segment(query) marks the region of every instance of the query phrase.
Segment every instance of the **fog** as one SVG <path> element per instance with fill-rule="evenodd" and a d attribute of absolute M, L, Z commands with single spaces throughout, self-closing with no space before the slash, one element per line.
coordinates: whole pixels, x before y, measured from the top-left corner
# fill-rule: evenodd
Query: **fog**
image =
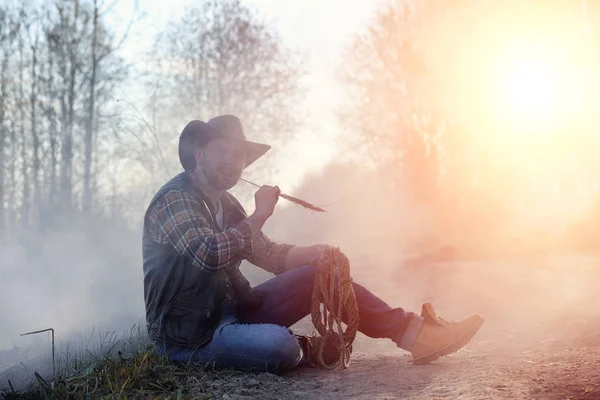
<path fill-rule="evenodd" d="M 439 248 L 448 245 L 448 239 L 436 234 L 428 214 L 415 205 L 400 185 L 390 185 L 390 179 L 367 168 L 358 168 L 355 163 L 336 163 L 310 175 L 292 194 L 325 208 L 327 213 L 314 213 L 282 199 L 264 229 L 273 240 L 300 245 L 326 243 L 339 247 L 350 259 L 353 278 L 393 305 L 419 313 L 422 302 L 432 302 L 443 318 L 458 320 L 476 312 L 487 320 L 480 337 L 498 346 L 522 346 L 566 334 L 568 330 L 593 325 L 600 316 L 600 304 L 595 284 L 600 277 L 595 255 L 546 249 L 532 253 L 524 243 L 496 243 L 499 248 L 516 250 L 502 256 L 496 252 L 487 257 L 456 248 L 443 259 L 420 263 L 416 257 L 423 254 L 435 254 Z M 24 332 L 54 327 L 57 343 L 71 342 L 73 347 L 98 345 L 102 340 L 101 332 L 125 333 L 140 322 L 143 331 L 144 312 L 141 255 L 141 235 L 139 230 L 89 219 L 85 222 L 63 225 L 62 229 L 28 237 L 26 242 L 17 237 L 2 243 L 0 293 L 0 345 L 3 349 L 0 370 L 6 369 L 24 360 L 29 369 L 34 356 L 49 351 L 49 334 L 41 334 L 38 338 L 18 336 Z M 245 264 L 242 269 L 254 285 L 273 275 Z M 239 186 L 235 191 L 250 194 L 247 186 Z M 481 245 L 492 247 L 482 236 Z M 506 340 L 511 335 L 518 335 L 518 340 Z M 147 204 L 139 204 L 140 215 Z M 252 201 L 245 201 L 252 212 Z"/>
<path fill-rule="evenodd" d="M 439 8 L 432 2 L 379 2 L 378 13 L 366 22 L 367 7 L 349 4 L 343 23 L 331 24 L 337 0 L 318 12 L 324 24 L 315 23 L 311 6 L 303 3 L 298 11 L 282 5 L 286 16 L 275 25 L 264 20 L 277 10 L 261 1 L 196 2 L 186 9 L 170 6 L 170 12 L 137 26 L 137 10 L 113 14 L 111 3 L 76 1 L 9 3 L 0 12 L 0 74 L 0 138 L 0 390 L 7 382 L 7 371 L 20 371 L 30 378 L 36 369 L 49 369 L 50 333 L 21 337 L 26 332 L 54 328 L 59 359 L 68 358 L 66 352 L 85 357 L 118 338 L 145 332 L 141 236 L 143 214 L 154 192 L 179 168 L 176 150 L 178 134 L 188 120 L 233 112 L 242 119 L 249 139 L 274 145 L 272 150 L 243 176 L 259 184 L 280 184 L 282 191 L 324 208 L 326 213 L 316 213 L 282 199 L 263 230 L 275 241 L 300 245 L 323 243 L 339 247 L 349 258 L 353 279 L 395 307 L 419 313 L 423 302 L 431 302 L 441 317 L 456 321 L 478 312 L 486 321 L 475 339 L 491 352 L 526 351 L 547 342 L 600 343 L 600 254 L 600 208 L 598 112 L 598 11 L 588 2 L 520 2 L 455 2 Z M 254 286 L 274 276 L 244 262 L 241 269 Z M 359 334 L 356 350 L 372 350 L 385 343 L 385 351 L 401 353 L 390 341 L 369 341 Z M 232 190 L 251 214 L 253 187 L 241 182 Z M 139 11 L 163 14 L 159 6 L 147 4 Z M 308 54 L 290 46 L 293 41 L 308 49 Z M 132 19 L 131 36 L 120 36 Z M 196 39 L 201 26 L 206 46 Z M 220 53 L 227 48 L 232 60 Z"/>
<path fill-rule="evenodd" d="M 23 333 L 41 329 L 52 328 L 56 329 L 57 341 L 74 338 L 78 334 L 85 334 L 93 329 L 114 330 L 130 329 L 143 315 L 143 299 L 140 240 L 137 234 L 126 227 L 110 226 L 90 220 L 80 223 L 64 226 L 61 230 L 28 236 L 25 243 L 16 238 L 3 241 L 0 260 L 2 278 L 0 282 L 0 318 L 1 322 L 0 348 L 23 347 L 45 340 L 18 336 Z"/>
<path fill-rule="evenodd" d="M 487 320 L 480 337 L 498 346 L 528 346 L 543 340 L 552 340 L 569 335 L 573 342 L 594 334 L 593 328 L 600 325 L 600 297 L 596 285 L 600 277 L 597 255 L 588 244 L 590 230 L 580 232 L 572 227 L 595 220 L 594 213 L 579 211 L 557 212 L 557 208 L 569 208 L 557 201 L 557 207 L 548 207 L 548 202 L 529 205 L 534 218 L 510 218 L 489 216 L 484 219 L 471 218 L 462 221 L 459 227 L 448 228 L 435 223 L 432 214 L 413 200 L 403 184 L 382 173 L 362 168 L 356 163 L 330 165 L 321 173 L 310 176 L 295 194 L 314 203 L 327 205 L 327 213 L 307 216 L 305 210 L 292 206 L 281 209 L 269 223 L 268 227 L 274 236 L 287 242 L 307 243 L 322 242 L 339 246 L 351 260 L 352 275 L 356 282 L 362 283 L 389 303 L 419 313 L 423 302 L 432 302 L 441 317 L 450 320 L 459 320 L 477 312 Z M 486 203 L 480 203 L 481 210 L 475 210 L 474 215 L 485 215 Z M 521 197 L 528 198 L 527 191 L 521 191 Z M 447 203 L 448 212 L 452 213 L 451 205 Z"/>

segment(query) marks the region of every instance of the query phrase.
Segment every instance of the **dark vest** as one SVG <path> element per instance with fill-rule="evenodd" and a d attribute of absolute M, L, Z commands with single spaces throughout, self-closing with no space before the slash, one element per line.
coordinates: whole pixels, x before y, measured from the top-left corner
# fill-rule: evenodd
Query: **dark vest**
<path fill-rule="evenodd" d="M 143 256 L 144 288 L 147 328 L 149 336 L 152 340 L 189 347 L 200 347 L 210 341 L 221 317 L 221 308 L 225 295 L 227 276 L 234 289 L 237 302 L 242 305 L 252 297 L 251 287 L 239 270 L 240 261 L 226 271 L 210 273 L 193 266 L 191 261 L 177 252 L 171 244 L 160 244 L 150 238 L 147 219 L 149 211 L 159 198 L 171 190 L 188 190 L 202 205 L 205 200 L 198 190 L 192 190 L 192 181 L 187 173 L 181 173 L 169 181 L 156 193 L 145 214 L 142 244 Z M 225 193 L 223 198 L 224 216 L 230 221 L 237 224 L 247 216 L 242 207 L 232 195 Z M 203 207 L 200 211 L 216 232 L 220 229 L 214 224 L 214 219 L 207 207 Z"/>

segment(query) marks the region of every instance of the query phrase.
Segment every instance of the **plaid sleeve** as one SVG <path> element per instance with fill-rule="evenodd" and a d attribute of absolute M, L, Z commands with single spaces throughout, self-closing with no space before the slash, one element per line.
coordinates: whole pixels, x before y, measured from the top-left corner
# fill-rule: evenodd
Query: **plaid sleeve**
<path fill-rule="evenodd" d="M 247 259 L 248 261 L 257 266 L 267 271 L 275 274 L 279 274 L 285 272 L 285 260 L 289 251 L 294 245 L 276 243 L 266 236 L 264 233 L 260 232 L 253 241 L 253 255 Z"/>
<path fill-rule="evenodd" d="M 151 221 L 155 226 L 158 234 L 163 238 L 165 242 L 171 245 L 181 254 L 191 260 L 194 266 L 210 272 L 216 272 L 221 268 L 227 267 L 230 263 L 250 257 L 253 251 L 252 232 L 250 225 L 245 221 L 221 233 L 213 231 L 210 225 L 200 210 L 203 205 L 187 192 L 173 190 L 165 194 L 162 201 L 158 201 L 153 211 L 150 215 Z"/>

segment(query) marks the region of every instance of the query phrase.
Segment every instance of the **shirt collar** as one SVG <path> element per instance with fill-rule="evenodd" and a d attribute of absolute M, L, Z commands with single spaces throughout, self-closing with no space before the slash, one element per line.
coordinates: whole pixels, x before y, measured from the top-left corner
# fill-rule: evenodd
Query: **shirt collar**
<path fill-rule="evenodd" d="M 213 202 L 211 197 L 205 187 L 199 183 L 194 180 L 192 175 L 188 172 L 186 172 L 188 176 L 190 187 L 192 193 L 206 204 L 213 216 L 216 210 L 216 206 Z M 223 198 L 223 195 L 220 197 Z"/>

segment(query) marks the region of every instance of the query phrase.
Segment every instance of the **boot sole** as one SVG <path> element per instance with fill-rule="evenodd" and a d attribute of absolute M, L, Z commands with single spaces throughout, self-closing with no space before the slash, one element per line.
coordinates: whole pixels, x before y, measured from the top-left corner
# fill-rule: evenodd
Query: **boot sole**
<path fill-rule="evenodd" d="M 442 348 L 424 356 L 412 361 L 416 365 L 420 365 L 427 364 L 441 357 L 455 352 L 459 350 L 467 344 L 474 336 L 478 332 L 482 325 L 484 321 L 483 317 L 479 317 L 479 318 L 474 324 L 469 327 L 458 337 L 452 342 Z"/>

